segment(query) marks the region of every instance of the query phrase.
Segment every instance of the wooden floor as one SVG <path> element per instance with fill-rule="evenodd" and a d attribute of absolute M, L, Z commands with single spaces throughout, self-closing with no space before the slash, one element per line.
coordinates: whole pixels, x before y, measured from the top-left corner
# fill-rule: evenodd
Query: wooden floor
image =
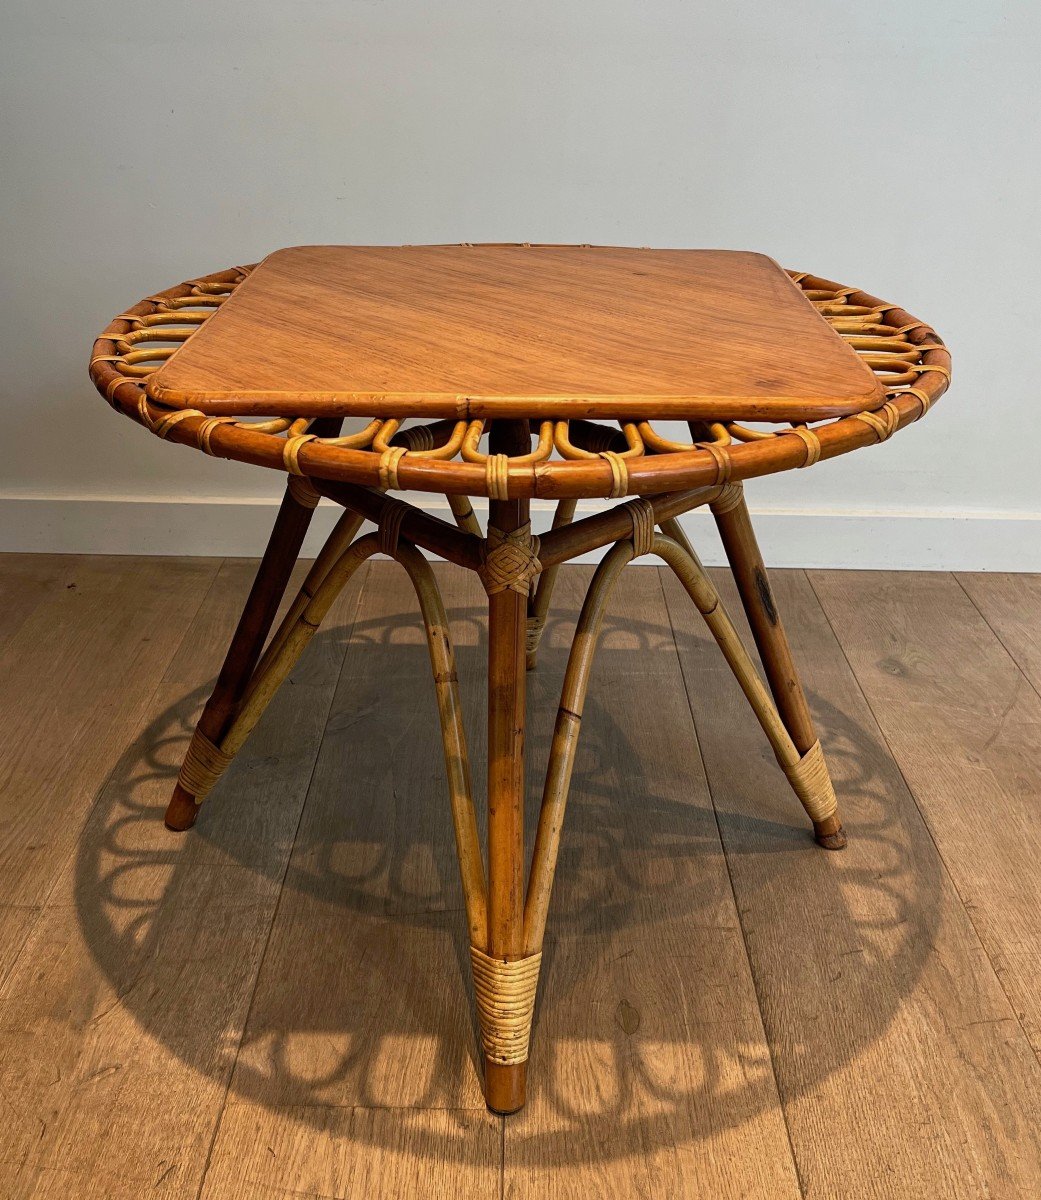
<path fill-rule="evenodd" d="M 527 1109 L 506 1121 L 486 1113 L 478 1085 L 464 929 L 425 647 L 405 577 L 385 560 L 364 567 L 189 835 L 167 833 L 160 817 L 191 727 L 226 646 L 254 566 L 242 561 L 8 556 L 0 559 L 0 1197 L 102 1200 L 464 1197 L 898 1198 L 1041 1197 L 1041 577 L 778 571 L 774 584 L 823 735 L 852 841 L 843 855 L 818 850 L 755 722 L 679 586 L 652 566 L 625 572 L 610 613 L 587 708 L 544 960 Z M 537 798 L 566 651 L 589 570 L 567 567 L 529 698 L 532 806 Z M 483 760 L 483 599 L 473 575 L 438 569 L 454 628 L 474 761 Z"/>

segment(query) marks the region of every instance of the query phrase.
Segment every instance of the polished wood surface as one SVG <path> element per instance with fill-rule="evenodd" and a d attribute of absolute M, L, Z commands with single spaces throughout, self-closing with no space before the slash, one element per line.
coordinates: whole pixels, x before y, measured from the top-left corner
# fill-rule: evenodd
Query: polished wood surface
<path fill-rule="evenodd" d="M 605 247 L 476 245 L 407 247 L 302 246 L 275 252 L 256 268 L 215 316 L 149 378 L 147 391 L 154 399 L 211 413 L 344 414 L 462 417 L 651 417 L 801 420 L 840 416 L 878 406 L 884 391 L 869 369 L 831 329 L 773 260 L 756 253 L 709 250 L 659 250 Z"/>
<path fill-rule="evenodd" d="M 9 734 L 0 750 L 7 851 L 0 900 L 0 972 L 2 976 L 0 1194 L 13 1200 L 237 1200 L 450 1194 L 462 1198 L 743 1196 L 750 1200 L 985 1196 L 1029 1200 L 1041 1193 L 1041 948 L 1037 941 L 1041 699 L 1037 577 L 776 571 L 771 576 L 855 836 L 842 856 L 815 849 L 735 682 L 668 571 L 633 567 L 620 580 L 575 784 L 525 1111 L 505 1121 L 487 1114 L 475 1071 L 457 869 L 439 757 L 432 684 L 417 690 L 427 652 L 415 602 L 394 563 L 363 568 L 228 776 L 225 795 L 187 839 L 165 832 L 160 821 L 180 752 L 249 589 L 256 564 L 241 561 L 2 556 L 0 578 L 22 597 L 0 620 L 0 710 Z M 440 566 L 475 762 L 484 761 L 484 630 L 472 617 L 484 595 L 473 573 Z M 537 670 L 529 677 L 530 747 L 541 761 L 588 568 L 562 568 Z M 732 612 L 740 605 L 723 572 L 713 574 Z"/>

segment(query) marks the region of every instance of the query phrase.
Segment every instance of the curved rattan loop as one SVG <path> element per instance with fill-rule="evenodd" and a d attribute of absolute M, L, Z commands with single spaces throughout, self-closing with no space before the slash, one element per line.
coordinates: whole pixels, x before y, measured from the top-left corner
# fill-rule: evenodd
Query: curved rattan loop
<path fill-rule="evenodd" d="M 526 953 L 535 953 L 542 945 L 568 795 L 591 668 L 607 603 L 622 569 L 640 553 L 633 541 L 619 541 L 610 548 L 596 569 L 585 598 L 568 661 L 551 747 L 524 908 L 524 944 Z M 758 719 L 780 765 L 811 819 L 820 822 L 837 812 L 835 796 L 819 741 L 804 755 L 800 755 L 752 659 L 745 648 L 714 587 L 695 555 L 673 538 L 660 534 L 652 536 L 648 552 L 659 556 L 675 574 L 704 619 Z M 639 518 L 631 504 L 627 506 L 635 528 Z"/>
<path fill-rule="evenodd" d="M 159 406 L 144 391 L 149 376 L 217 311 L 253 268 L 240 267 L 195 279 L 147 298 L 115 318 L 96 341 L 90 362 L 90 377 L 107 402 L 160 437 L 217 455 L 309 477 L 376 487 L 507 498 L 649 495 L 745 479 L 809 465 L 886 439 L 927 413 L 950 384 L 950 356 L 940 337 L 924 322 L 868 293 L 806 273 L 790 273 L 792 281 L 881 381 L 887 396 L 878 409 L 805 427 L 780 424 L 756 428 L 724 420 L 693 430 L 690 444 L 661 436 L 652 420 L 615 425 L 567 417 L 536 423 L 537 446 L 501 462 L 477 448 L 486 423 L 446 420 L 405 430 L 394 416 L 372 418 L 362 429 L 327 438 L 308 433 L 308 420 L 292 416 L 261 421 Z"/>

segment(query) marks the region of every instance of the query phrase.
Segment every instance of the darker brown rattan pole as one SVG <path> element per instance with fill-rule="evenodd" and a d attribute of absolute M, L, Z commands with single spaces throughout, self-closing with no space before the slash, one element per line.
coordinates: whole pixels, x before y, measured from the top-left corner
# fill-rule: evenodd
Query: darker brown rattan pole
<path fill-rule="evenodd" d="M 299 503 L 288 486 L 268 543 L 214 689 L 199 719 L 198 730 L 211 742 L 219 744 L 255 668 L 294 567 L 313 514 L 313 508 Z M 199 812 L 196 798 L 177 782 L 165 813 L 165 823 L 172 831 L 183 832 L 193 825 Z M 335 437 L 343 423 L 338 418 L 315 421 L 315 431 L 322 436 Z"/>
<path fill-rule="evenodd" d="M 524 860 L 524 777 L 526 597 L 509 588 L 489 595 L 488 714 L 488 956 L 515 960 L 523 956 Z M 512 1113 L 524 1105 L 527 1062 L 502 1064 L 484 1054 L 485 1093 L 488 1106 L 498 1113 Z M 527 422 L 495 421 L 489 434 L 491 453 L 518 454 L 531 448 Z M 523 527 L 529 522 L 528 500 L 491 500 L 488 526 L 508 534 Z"/>
<path fill-rule="evenodd" d="M 480 540 L 417 508 L 410 507 L 402 519 L 401 533 L 408 540 L 458 565 L 476 570 L 480 564 Z M 382 494 L 350 484 L 322 479 L 311 479 L 311 483 L 318 492 L 372 521 L 379 523 L 386 498 Z"/>

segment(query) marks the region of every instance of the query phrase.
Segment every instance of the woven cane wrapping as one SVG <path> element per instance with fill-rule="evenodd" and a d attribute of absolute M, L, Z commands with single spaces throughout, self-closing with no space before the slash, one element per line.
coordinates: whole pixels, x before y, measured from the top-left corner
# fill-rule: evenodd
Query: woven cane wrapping
<path fill-rule="evenodd" d="M 501 1064 L 524 1063 L 528 1058 L 531 1027 L 541 960 L 541 951 L 520 960 L 506 961 L 491 957 L 472 945 L 470 950 L 478 1018 L 483 1048 L 489 1059 Z"/>
<path fill-rule="evenodd" d="M 227 755 L 197 728 L 193 734 L 178 776 L 178 784 L 199 803 L 205 798 L 227 768 L 234 756 Z"/>
<path fill-rule="evenodd" d="M 508 589 L 526 597 L 529 593 L 531 581 L 538 575 L 541 569 L 538 558 L 539 538 L 531 536 L 530 522 L 508 533 L 493 526 L 488 527 L 485 559 L 478 573 L 489 596 Z"/>
<path fill-rule="evenodd" d="M 832 816 L 837 810 L 837 801 L 819 739 L 793 766 L 783 767 L 791 785 L 813 821 L 818 823 Z"/>

